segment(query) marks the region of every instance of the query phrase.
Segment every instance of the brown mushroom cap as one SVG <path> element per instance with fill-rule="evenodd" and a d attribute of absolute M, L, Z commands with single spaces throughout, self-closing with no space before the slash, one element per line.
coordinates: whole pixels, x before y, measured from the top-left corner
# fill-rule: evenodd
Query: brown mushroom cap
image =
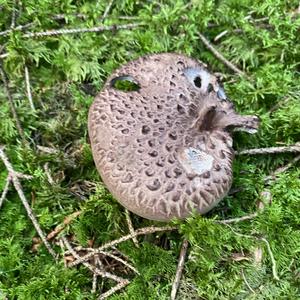
<path fill-rule="evenodd" d="M 173 218 L 184 218 L 190 215 L 193 209 L 203 214 L 209 211 L 227 194 L 232 182 L 232 165 L 233 153 L 230 129 L 237 128 L 251 132 L 258 127 L 258 118 L 254 116 L 240 116 L 234 111 L 232 103 L 228 101 L 215 76 L 208 72 L 203 64 L 186 56 L 170 53 L 165 53 L 142 57 L 123 66 L 115 71 L 108 79 L 103 89 L 96 97 L 89 111 L 89 132 L 94 160 L 102 179 L 115 198 L 130 211 L 149 219 L 167 221 Z M 118 81 L 133 81 L 136 87 L 133 91 L 120 90 L 115 86 Z"/>

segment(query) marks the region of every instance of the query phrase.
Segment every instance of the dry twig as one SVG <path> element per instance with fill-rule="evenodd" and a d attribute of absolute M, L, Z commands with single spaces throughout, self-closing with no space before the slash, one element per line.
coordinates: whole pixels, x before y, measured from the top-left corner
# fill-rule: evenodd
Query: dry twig
<path fill-rule="evenodd" d="M 56 254 L 47 240 L 45 235 L 41 229 L 39 224 L 26 198 L 23 191 L 21 184 L 19 180 L 21 178 L 31 179 L 32 177 L 33 176 L 26 175 L 15 171 L 12 166 L 2 148 L 0 146 L 0 157 L 2 160 L 8 172 L 8 176 L 13 184 L 18 194 L 21 201 L 25 208 L 27 213 L 40 237 L 46 247 L 48 251 L 54 258 L 56 261 Z"/>
<path fill-rule="evenodd" d="M 276 180 L 277 175 L 278 175 L 286 171 L 299 161 L 300 161 L 300 155 L 298 155 L 290 162 L 284 166 L 282 167 L 280 167 L 274 171 L 271 175 L 267 176 L 264 178 L 265 184 L 269 184 L 272 180 Z"/>
<path fill-rule="evenodd" d="M 132 29 L 138 27 L 142 25 L 142 23 L 134 23 L 132 24 L 117 25 L 105 26 L 100 26 L 88 28 L 72 28 L 66 29 L 50 30 L 38 32 L 29 32 L 24 34 L 23 37 L 26 38 L 35 38 L 49 36 L 55 36 L 60 35 L 73 34 L 91 32 L 101 32 L 108 31 Z"/>
<path fill-rule="evenodd" d="M 132 222 L 130 216 L 130 212 L 126 209 L 125 208 L 125 213 L 126 219 L 130 234 L 134 234 L 134 230 Z M 138 248 L 139 246 L 138 241 L 136 237 L 134 237 L 132 238 L 134 245 Z"/>
<path fill-rule="evenodd" d="M 7 176 L 6 181 L 2 194 L 0 198 L 0 210 L 1 208 L 3 203 L 6 197 L 9 187 L 9 186 L 11 182 L 11 180 L 10 176 Z M 1 148 L 0 150 L 1 152 Z"/>
<path fill-rule="evenodd" d="M 300 142 L 299 142 L 294 145 L 278 147 L 259 148 L 253 149 L 248 149 L 237 152 L 235 154 L 239 155 L 243 155 L 247 154 L 247 155 L 266 154 L 280 153 L 293 152 L 300 152 Z"/>
<path fill-rule="evenodd" d="M 32 97 L 31 89 L 30 80 L 29 74 L 27 66 L 25 66 L 25 76 L 26 90 L 29 103 L 32 110 L 34 111 L 35 109 Z"/>
<path fill-rule="evenodd" d="M 234 218 L 225 220 L 216 220 L 213 222 L 220 224 L 228 224 L 235 223 L 247 220 L 250 220 L 258 216 L 258 215 L 257 211 L 256 213 L 251 214 L 243 216 L 243 217 Z"/>
<path fill-rule="evenodd" d="M 90 270 L 93 274 L 93 277 L 95 274 L 104 278 L 108 278 L 113 280 L 117 282 L 118 284 L 105 293 L 101 295 L 98 299 L 105 299 L 120 289 L 124 287 L 129 284 L 129 280 L 121 278 L 122 277 L 117 276 L 105 271 L 103 271 L 94 266 L 87 262 L 82 262 L 84 266 Z M 80 257 L 77 252 L 73 249 L 68 240 L 64 237 L 62 237 L 62 240 L 68 250 L 76 259 L 80 259 Z"/>
<path fill-rule="evenodd" d="M 77 259 L 69 265 L 71 267 L 79 264 L 91 258 L 94 254 L 99 253 L 104 250 L 112 247 L 120 243 L 138 236 L 157 232 L 168 231 L 176 230 L 178 228 L 173 226 L 166 226 L 164 227 L 147 227 L 138 229 L 132 234 L 127 235 L 120 238 L 107 243 L 96 249 L 91 253 L 89 253 Z"/>
<path fill-rule="evenodd" d="M 100 22 L 103 22 L 107 16 L 111 8 L 114 1 L 115 0 L 110 0 L 110 1 L 106 7 L 105 11 L 104 11 L 103 15 L 100 20 Z"/>
<path fill-rule="evenodd" d="M 188 247 L 188 240 L 184 238 L 183 243 L 181 249 L 178 263 L 175 277 L 174 281 L 172 285 L 171 296 L 171 300 L 175 300 L 178 289 L 184 266 L 185 260 L 186 255 Z"/>
<path fill-rule="evenodd" d="M 222 55 L 211 43 L 207 40 L 205 36 L 200 33 L 198 35 L 205 46 L 211 51 L 213 55 L 228 67 L 236 73 L 248 79 L 249 79 L 247 75 L 233 64 Z"/>
<path fill-rule="evenodd" d="M 57 236 L 60 232 L 76 218 L 83 212 L 81 211 L 77 211 L 69 215 L 64 218 L 63 224 L 61 224 L 55 227 L 55 229 L 48 234 L 46 238 L 48 239 L 46 240 L 50 240 Z"/>
<path fill-rule="evenodd" d="M 242 268 L 241 272 L 243 279 L 246 285 L 251 292 L 255 294 L 255 292 L 251 287 L 246 278 L 244 272 L 244 271 Z"/>

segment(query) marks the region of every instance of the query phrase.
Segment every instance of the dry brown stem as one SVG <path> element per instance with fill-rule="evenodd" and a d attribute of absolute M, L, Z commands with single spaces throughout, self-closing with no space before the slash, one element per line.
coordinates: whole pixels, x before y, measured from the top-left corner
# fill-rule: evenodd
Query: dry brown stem
<path fill-rule="evenodd" d="M 183 243 L 181 249 L 178 263 L 175 277 L 174 281 L 172 285 L 171 296 L 171 300 L 175 300 L 176 298 L 176 296 L 180 282 L 180 281 L 184 267 L 185 259 L 188 247 L 188 240 L 184 238 Z"/>
<path fill-rule="evenodd" d="M 200 33 L 198 33 L 199 36 L 204 45 L 208 48 L 207 49 L 211 51 L 214 56 L 218 59 L 230 69 L 241 76 L 245 77 L 245 78 L 249 79 L 247 75 L 233 64 L 222 55 L 209 41 L 205 36 Z"/>

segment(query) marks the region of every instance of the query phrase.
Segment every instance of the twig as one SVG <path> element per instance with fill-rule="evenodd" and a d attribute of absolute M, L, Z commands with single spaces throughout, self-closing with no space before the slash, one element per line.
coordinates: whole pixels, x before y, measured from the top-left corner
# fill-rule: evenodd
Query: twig
<path fill-rule="evenodd" d="M 198 35 L 203 43 L 213 54 L 218 59 L 223 63 L 229 68 L 240 75 L 249 79 L 247 75 L 233 64 L 229 61 L 217 50 L 212 45 L 200 32 Z"/>
<path fill-rule="evenodd" d="M 300 152 L 300 142 L 299 142 L 294 145 L 278 147 L 259 148 L 253 149 L 248 149 L 237 152 L 235 153 L 238 155 L 243 155 L 247 154 L 247 155 L 266 154 L 280 153 L 293 152 Z"/>
<path fill-rule="evenodd" d="M 266 184 L 270 182 L 272 180 L 276 180 L 276 176 L 286 171 L 299 161 L 300 161 L 300 155 L 298 155 L 290 162 L 287 165 L 280 167 L 273 172 L 270 176 L 266 176 L 264 179 L 264 180 Z"/>
<path fill-rule="evenodd" d="M 98 253 L 109 257 L 110 257 L 123 264 L 133 271 L 137 274 L 139 275 L 139 273 L 137 269 L 121 258 L 109 252 L 101 251 Z"/>
<path fill-rule="evenodd" d="M 267 246 L 268 253 L 269 253 L 272 264 L 272 268 L 273 278 L 276 280 L 280 280 L 277 273 L 276 262 L 274 258 L 273 253 L 270 246 L 269 242 L 264 238 L 260 238 L 260 240 L 262 240 Z"/>
<path fill-rule="evenodd" d="M 46 238 L 48 239 L 46 240 L 50 240 L 52 239 L 56 236 L 68 225 L 83 212 L 81 211 L 77 211 L 69 215 L 64 218 L 63 224 L 61 224 L 55 227 L 55 229 L 48 234 Z"/>
<path fill-rule="evenodd" d="M 0 59 L 1 59 L 5 58 L 9 56 L 9 53 L 2 53 L 4 54 L 0 54 Z"/>
<path fill-rule="evenodd" d="M 247 280 L 244 273 L 244 271 L 242 268 L 241 272 L 243 279 L 246 285 L 251 292 L 255 294 L 255 291 L 252 289 Z"/>
<path fill-rule="evenodd" d="M 27 95 L 30 106 L 33 111 L 35 110 L 35 109 L 32 97 L 30 82 L 30 79 L 28 69 L 26 65 L 25 67 L 25 79 Z"/>
<path fill-rule="evenodd" d="M 16 7 L 18 3 L 18 0 L 14 0 L 12 12 L 11 23 L 10 29 L 11 27 L 11 29 L 15 28 L 17 15 L 17 9 Z"/>
<path fill-rule="evenodd" d="M 110 0 L 110 1 L 106 7 L 105 11 L 104 11 L 103 15 L 100 20 L 100 22 L 103 22 L 107 16 L 111 8 L 114 1 L 115 0 Z"/>
<path fill-rule="evenodd" d="M 120 238 L 107 243 L 96 249 L 91 253 L 89 253 L 77 259 L 69 265 L 71 267 L 79 264 L 89 259 L 96 253 L 98 253 L 104 250 L 112 247 L 120 243 L 138 236 L 157 232 L 166 231 L 170 231 L 175 230 L 178 228 L 173 226 L 166 226 L 164 227 L 147 227 L 138 229 L 132 234 L 127 235 Z"/>
<path fill-rule="evenodd" d="M 132 222 L 130 216 L 130 212 L 126 209 L 125 208 L 125 213 L 126 219 L 130 234 L 134 234 L 134 230 Z M 138 241 L 136 237 L 134 237 L 132 239 L 134 244 L 138 249 L 139 247 Z"/>
<path fill-rule="evenodd" d="M 9 176 L 18 194 L 21 201 L 25 208 L 27 213 L 40 237 L 46 247 L 48 251 L 54 258 L 56 261 L 56 254 L 47 240 L 46 237 L 41 229 L 37 220 L 24 194 L 22 187 L 20 183 L 19 178 L 24 178 L 24 176 L 28 179 L 33 177 L 30 176 L 21 174 L 15 171 L 12 166 L 2 148 L 0 148 L 0 157 L 2 160 L 8 172 L 8 176 Z"/>
<path fill-rule="evenodd" d="M 101 295 L 100 295 L 98 299 L 105 299 L 120 289 L 124 287 L 129 284 L 129 280 L 121 278 L 122 277 L 117 276 L 105 271 L 102 271 L 97 268 L 86 262 L 83 262 L 83 265 L 89 269 L 93 274 L 93 277 L 95 274 L 104 278 L 108 278 L 113 280 L 117 282 L 118 284 L 105 293 Z M 62 237 L 62 240 L 64 243 L 69 252 L 75 257 L 73 258 L 79 259 L 80 257 L 72 247 L 68 241 L 65 237 Z"/>
<path fill-rule="evenodd" d="M 26 141 L 23 129 L 21 126 L 21 124 L 16 111 L 13 99 L 9 90 L 8 82 L 7 77 L 2 66 L 1 60 L 0 62 L 0 72 L 4 86 L 5 91 L 8 99 L 11 112 L 15 121 L 18 132 L 24 143 Z"/>
<path fill-rule="evenodd" d="M 117 282 L 123 282 L 124 279 L 118 276 L 112 274 L 108 272 L 99 270 L 97 267 L 91 265 L 90 263 L 86 262 L 82 262 L 84 266 L 88 268 L 91 272 L 103 277 L 104 278 L 108 278 L 113 280 Z M 72 247 L 68 241 L 65 237 L 60 238 L 62 239 L 65 245 L 68 250 L 73 256 L 74 258 L 79 259 L 81 258 L 78 254 Z M 68 267 L 72 267 L 70 263 Z"/>
<path fill-rule="evenodd" d="M 5 185 L 0 199 L 0 210 L 2 206 L 7 194 L 11 180 L 10 176 L 7 176 Z"/>
<path fill-rule="evenodd" d="M 247 220 L 250 220 L 258 216 L 258 213 L 252 213 L 254 214 L 250 214 L 242 217 L 235 218 L 224 220 L 216 220 L 213 222 L 220 224 L 228 224 L 235 223 Z"/>
<path fill-rule="evenodd" d="M 97 293 L 96 292 L 97 287 L 97 283 L 98 275 L 95 273 L 93 273 L 92 289 L 91 292 L 93 294 Z M 97 264 L 97 258 L 99 257 L 95 256 L 94 258 L 94 262 L 96 266 Z"/>
<path fill-rule="evenodd" d="M 171 300 L 175 300 L 178 289 L 184 266 L 185 260 L 186 255 L 188 247 L 188 240 L 186 239 L 184 239 L 181 249 L 178 263 L 177 267 L 176 274 L 174 281 L 172 285 L 171 296 Z"/>
<path fill-rule="evenodd" d="M 124 281 L 119 283 L 114 287 L 110 289 L 110 290 L 104 293 L 98 297 L 98 300 L 101 300 L 106 299 L 117 291 L 123 288 L 130 283 L 129 282 L 128 280 L 124 280 Z"/>
<path fill-rule="evenodd" d="M 117 25 L 106 26 L 102 26 L 87 28 L 72 28 L 68 29 L 52 30 L 37 32 L 32 32 L 26 33 L 22 36 L 25 38 L 34 38 L 48 36 L 53 36 L 69 34 L 83 33 L 90 32 L 99 32 L 110 31 L 126 29 L 132 29 L 138 27 L 142 25 L 142 23 L 135 23 L 131 24 Z"/>
<path fill-rule="evenodd" d="M 12 29 L 8 29 L 0 32 L 0 36 L 5 36 L 9 34 L 13 31 L 20 31 L 28 28 L 34 25 L 34 22 L 29 23 L 24 25 L 21 25 L 17 26 Z"/>

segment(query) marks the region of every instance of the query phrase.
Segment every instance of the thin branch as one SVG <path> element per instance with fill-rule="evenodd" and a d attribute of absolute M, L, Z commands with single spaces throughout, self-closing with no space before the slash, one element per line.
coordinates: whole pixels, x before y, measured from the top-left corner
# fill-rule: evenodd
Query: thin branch
<path fill-rule="evenodd" d="M 0 157 L 2 160 L 9 174 L 8 175 L 10 178 L 17 192 L 22 203 L 25 208 L 27 213 L 40 237 L 46 247 L 48 251 L 54 258 L 56 261 L 56 254 L 47 240 L 45 235 L 41 229 L 39 224 L 26 198 L 23 191 L 19 178 L 23 178 L 25 177 L 21 174 L 15 171 L 12 166 L 2 148 L 0 148 Z M 28 178 L 30 177 L 26 176 L 28 180 Z"/>
<path fill-rule="evenodd" d="M 12 29 L 8 29 L 0 32 L 0 36 L 5 36 L 9 34 L 14 31 L 21 31 L 30 27 L 34 25 L 34 22 L 29 23 L 24 25 L 21 25 L 17 26 Z"/>
<path fill-rule="evenodd" d="M 100 276 L 104 278 L 108 278 L 113 280 L 117 282 L 123 282 L 124 280 L 124 279 L 118 276 L 112 274 L 108 272 L 99 270 L 98 268 L 94 266 L 87 262 L 82 262 L 85 267 L 89 269 L 92 273 L 95 273 Z M 77 259 L 77 260 L 81 258 L 78 254 L 72 247 L 68 241 L 65 237 L 60 238 L 62 239 L 66 247 L 73 257 Z M 71 267 L 71 264 L 69 264 L 68 267 Z"/>
<path fill-rule="evenodd" d="M 250 214 L 242 217 L 229 219 L 225 220 L 216 220 L 213 222 L 220 224 L 228 224 L 235 223 L 247 220 L 250 220 L 258 216 L 258 213 L 252 213 L 254 214 Z"/>
<path fill-rule="evenodd" d="M 131 24 L 117 25 L 106 26 L 102 26 L 87 28 L 72 28 L 68 29 L 52 30 L 37 32 L 32 32 L 26 33 L 22 36 L 25 38 L 35 38 L 49 36 L 55 36 L 60 35 L 73 34 L 91 32 L 97 32 L 112 31 L 125 29 L 132 29 L 138 27 L 142 25 L 142 23 L 135 23 Z"/>
<path fill-rule="evenodd" d="M 300 142 L 299 142 L 294 145 L 278 147 L 259 148 L 253 149 L 248 149 L 237 152 L 235 153 L 238 155 L 243 155 L 247 154 L 247 155 L 266 154 L 280 153 L 293 152 L 300 152 Z"/>
<path fill-rule="evenodd" d="M 34 111 L 35 109 L 32 97 L 31 89 L 30 80 L 28 69 L 27 65 L 26 67 L 25 65 L 25 76 L 26 90 L 29 103 L 32 110 Z"/>
<path fill-rule="evenodd" d="M 188 247 L 188 240 L 186 239 L 184 239 L 181 249 L 178 263 L 175 277 L 174 281 L 172 285 L 171 296 L 171 300 L 175 300 L 178 289 L 184 266 L 185 260 L 186 255 Z"/>
<path fill-rule="evenodd" d="M 96 253 L 98 253 L 104 250 L 112 247 L 118 244 L 138 236 L 157 232 L 166 231 L 170 231 L 175 230 L 178 228 L 173 226 L 166 226 L 164 227 L 147 227 L 138 229 L 132 234 L 127 235 L 120 238 L 107 243 L 103 245 L 97 249 L 94 250 L 94 252 L 89 253 L 77 259 L 69 265 L 71 267 L 79 264 L 89 259 Z"/>
<path fill-rule="evenodd" d="M 4 84 L 4 88 L 8 99 L 11 112 L 16 124 L 16 127 L 20 136 L 24 142 L 26 141 L 23 129 L 21 126 L 21 124 L 18 116 L 16 110 L 12 96 L 9 89 L 7 77 L 4 70 L 2 66 L 2 64 L 0 61 L 0 74 L 2 78 L 2 80 Z"/>
<path fill-rule="evenodd" d="M 77 211 L 69 215 L 64 218 L 63 224 L 61 224 L 55 227 L 56 228 L 47 235 L 47 240 L 50 240 L 57 236 L 60 232 L 76 218 L 83 212 L 81 211 Z"/>
<path fill-rule="evenodd" d="M 8 190 L 9 190 L 9 186 L 11 182 L 11 180 L 10 176 L 7 176 L 5 185 L 0 199 L 0 210 L 2 206 L 7 194 Z"/>
<path fill-rule="evenodd" d="M 243 268 L 241 272 L 241 273 L 244 281 L 249 290 L 253 293 L 256 294 L 254 290 L 252 289 L 245 276 Z"/>
<path fill-rule="evenodd" d="M 103 15 L 100 20 L 100 22 L 103 22 L 107 16 L 110 11 L 111 8 L 114 1 L 115 0 L 110 0 L 110 1 L 106 7 L 105 11 L 104 11 Z"/>
<path fill-rule="evenodd" d="M 264 180 L 266 184 L 273 180 L 276 180 L 276 176 L 286 171 L 299 161 L 300 161 L 300 155 L 298 155 L 290 162 L 284 166 L 281 167 L 277 169 L 270 175 L 265 177 Z"/>
<path fill-rule="evenodd" d="M 276 280 L 280 280 L 278 276 L 277 271 L 276 262 L 274 258 L 273 253 L 270 246 L 269 242 L 264 238 L 260 238 L 260 240 L 262 240 L 267 246 L 268 253 L 269 253 L 272 264 L 272 268 L 273 278 Z"/>
<path fill-rule="evenodd" d="M 240 75 L 249 79 L 247 75 L 233 64 L 222 55 L 205 37 L 205 36 L 200 33 L 198 33 L 199 36 L 204 45 L 211 51 L 213 55 L 228 67 L 236 73 Z"/>
<path fill-rule="evenodd" d="M 18 0 L 14 0 L 11 19 L 11 24 L 10 28 L 12 29 L 15 28 L 17 16 L 17 10 L 16 6 L 18 5 Z"/>
<path fill-rule="evenodd" d="M 110 296 L 119 290 L 123 288 L 130 283 L 129 282 L 128 280 L 124 280 L 124 281 L 117 284 L 116 286 L 112 288 L 108 291 L 99 296 L 98 299 L 99 300 L 107 299 Z"/>
<path fill-rule="evenodd" d="M 125 208 L 125 213 L 126 219 L 130 234 L 134 234 L 134 230 L 132 222 L 130 216 L 130 212 L 126 209 Z M 138 241 L 136 237 L 134 237 L 132 239 L 134 244 L 138 249 L 139 247 Z"/>
<path fill-rule="evenodd" d="M 98 253 L 112 258 L 126 266 L 137 274 L 139 275 L 140 274 L 136 268 L 131 265 L 126 261 L 119 257 L 109 252 L 101 251 Z"/>

